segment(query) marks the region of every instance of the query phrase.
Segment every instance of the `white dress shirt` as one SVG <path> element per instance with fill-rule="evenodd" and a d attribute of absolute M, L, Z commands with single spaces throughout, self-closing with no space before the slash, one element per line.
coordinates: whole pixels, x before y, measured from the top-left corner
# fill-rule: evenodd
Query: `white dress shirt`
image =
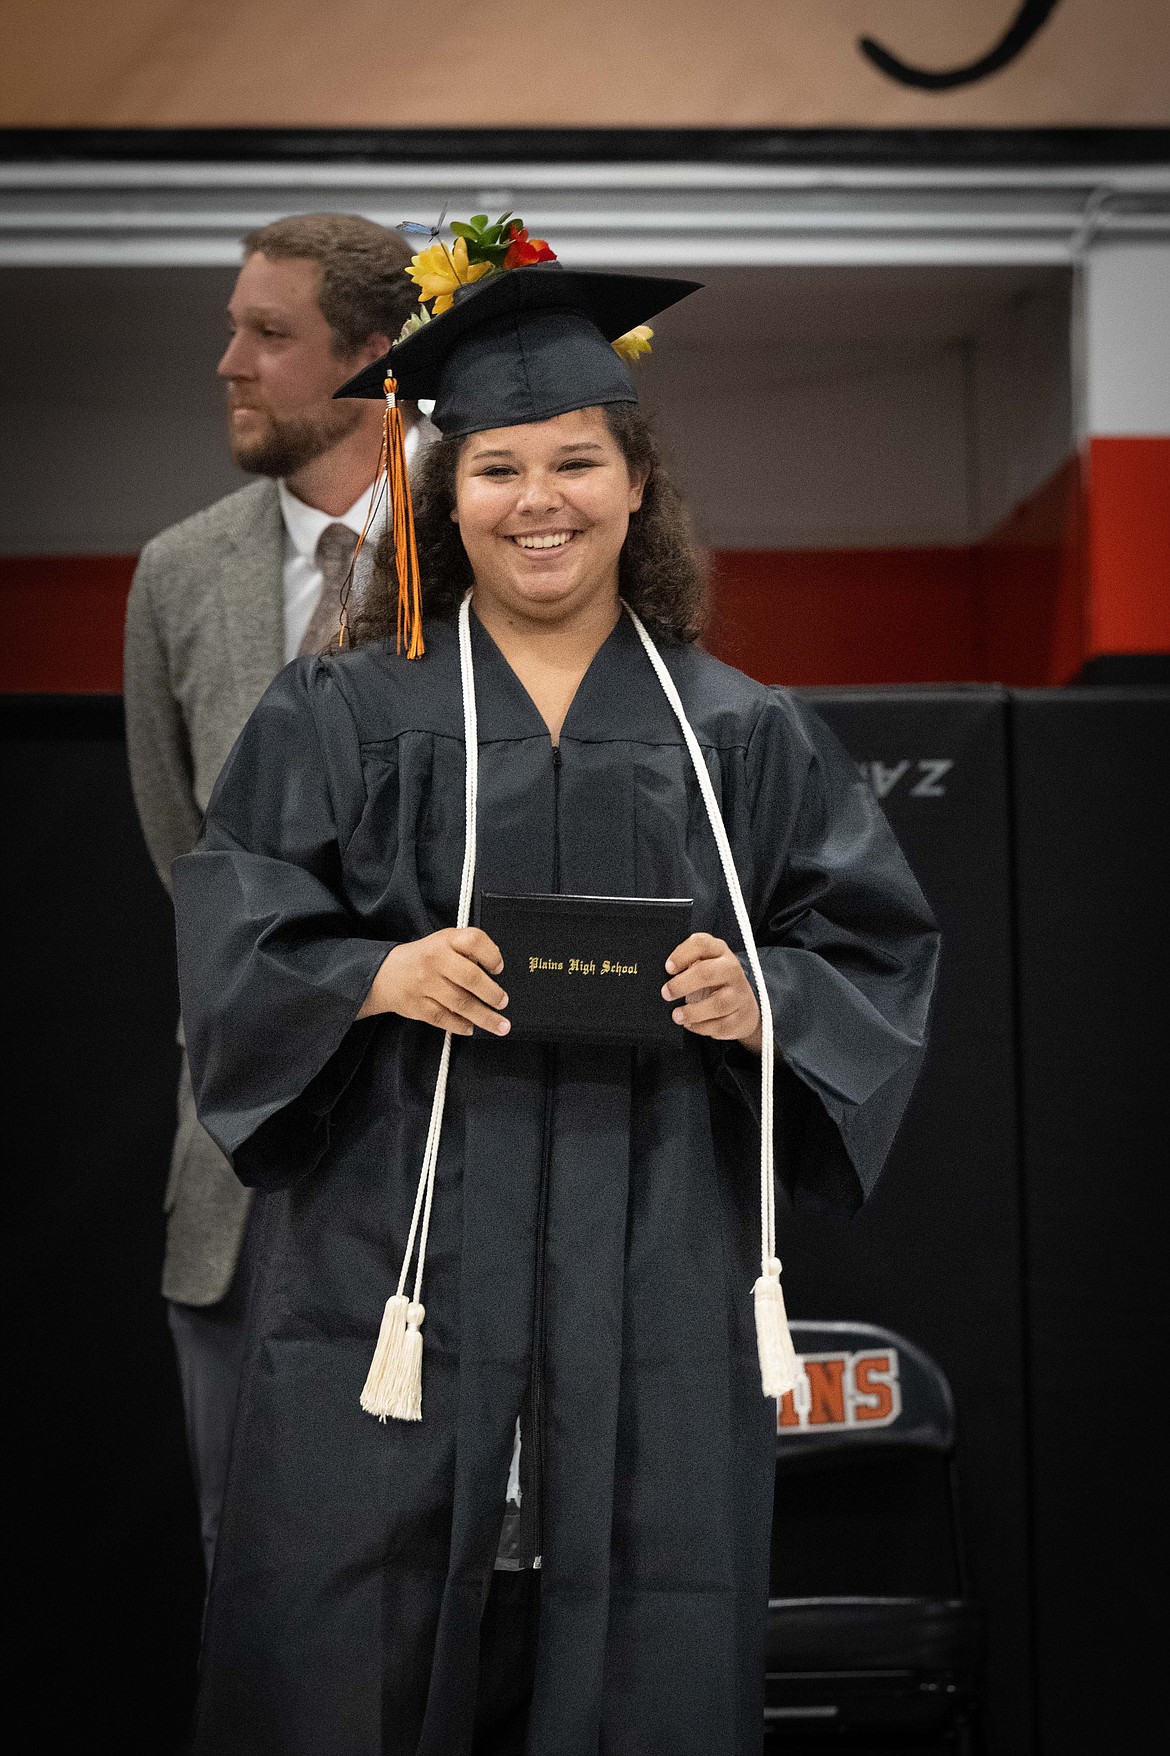
<path fill-rule="evenodd" d="M 374 486 L 366 489 L 346 512 L 336 517 L 309 506 L 297 498 L 282 479 L 278 485 L 284 529 L 283 582 L 284 656 L 286 663 L 296 657 L 322 590 L 323 575 L 316 558 L 317 545 L 324 530 L 333 523 L 342 523 L 359 535 L 365 526 Z"/>

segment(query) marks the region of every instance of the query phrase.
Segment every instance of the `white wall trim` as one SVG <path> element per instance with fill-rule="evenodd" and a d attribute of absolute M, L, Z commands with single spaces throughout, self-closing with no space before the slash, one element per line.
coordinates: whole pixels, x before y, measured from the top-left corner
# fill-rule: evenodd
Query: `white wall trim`
<path fill-rule="evenodd" d="M 1170 240 L 1170 165 L 1006 170 L 826 168 L 689 164 L 277 164 L 56 162 L 0 165 L 0 266 L 226 266 L 238 261 L 241 234 L 282 214 L 325 208 L 363 212 L 385 223 L 436 217 L 445 202 L 455 214 L 518 206 L 534 233 L 551 236 L 564 260 L 583 266 L 694 266 L 735 262 L 765 267 L 798 264 L 1067 264 L 1078 257 L 1090 218 L 1094 238 Z"/>

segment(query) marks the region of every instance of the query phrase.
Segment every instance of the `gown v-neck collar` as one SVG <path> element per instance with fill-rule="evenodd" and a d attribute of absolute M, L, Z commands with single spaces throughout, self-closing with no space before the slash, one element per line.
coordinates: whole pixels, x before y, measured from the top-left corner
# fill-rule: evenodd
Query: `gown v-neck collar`
<path fill-rule="evenodd" d="M 472 654 L 476 677 L 480 738 L 489 741 L 503 737 L 539 737 L 560 746 L 567 740 L 581 742 L 650 738 L 653 742 L 679 741 L 673 717 L 625 610 L 589 662 L 563 718 L 558 739 L 554 740 L 543 716 L 507 657 L 471 608 Z"/>

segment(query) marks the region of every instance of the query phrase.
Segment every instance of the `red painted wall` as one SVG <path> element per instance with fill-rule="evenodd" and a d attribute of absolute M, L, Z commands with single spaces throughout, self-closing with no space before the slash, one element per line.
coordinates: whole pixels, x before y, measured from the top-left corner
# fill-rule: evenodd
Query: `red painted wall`
<path fill-rule="evenodd" d="M 706 643 L 715 654 L 762 680 L 800 685 L 977 682 L 1039 687 L 1067 682 L 1094 653 L 1170 651 L 1170 439 L 1094 439 L 1085 461 L 1071 460 L 987 540 L 973 547 L 797 551 L 721 551 L 712 556 L 712 613 Z M 0 690 L 61 692 L 121 689 L 122 623 L 134 556 L 0 558 Z"/>
<path fill-rule="evenodd" d="M 1075 676 L 1087 656 L 1084 488 L 1081 463 L 1071 458 L 1042 489 L 1014 511 L 1003 525 L 973 551 L 977 577 L 978 625 L 973 680 L 992 681 L 1015 687 L 1057 686 Z"/>
<path fill-rule="evenodd" d="M 978 680 L 984 676 L 979 633 L 979 575 L 973 550 L 940 548 L 860 551 L 719 552 L 713 556 L 712 613 L 706 644 L 719 656 L 763 680 L 800 684 Z M 6 634 L 0 645 L 0 691 L 120 691 L 123 611 L 135 562 L 134 556 L 0 557 L 0 617 Z M 1029 671 L 1024 681 L 1046 681 Z"/>
<path fill-rule="evenodd" d="M 1091 654 L 1170 652 L 1170 437 L 1093 437 L 1088 454 L 1089 501 L 1088 536 L 1089 571 L 1092 584 L 1088 636 Z"/>
<path fill-rule="evenodd" d="M 1013 686 L 1042 686 L 1064 682 L 1076 674 L 1085 657 L 1082 474 L 1074 459 L 979 546 L 895 550 L 723 552 L 715 561 L 708 646 L 719 656 L 763 680 L 808 685 L 940 682 L 998 682 Z"/>
<path fill-rule="evenodd" d="M 120 692 L 122 687 L 122 634 L 126 599 L 136 560 L 135 556 L 0 557 L 0 690 L 8 692 Z"/>
<path fill-rule="evenodd" d="M 714 557 L 711 619 L 705 643 L 718 656 L 761 680 L 796 685 L 938 681 L 970 679 L 975 648 L 976 578 L 972 552 L 962 547 L 900 550 L 724 551 Z"/>

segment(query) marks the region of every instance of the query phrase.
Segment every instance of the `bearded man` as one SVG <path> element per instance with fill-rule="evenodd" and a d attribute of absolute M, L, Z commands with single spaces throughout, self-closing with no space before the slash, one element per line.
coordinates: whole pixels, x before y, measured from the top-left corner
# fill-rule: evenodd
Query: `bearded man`
<path fill-rule="evenodd" d="M 380 446 L 381 408 L 373 402 L 331 400 L 334 391 L 360 368 L 385 354 L 417 300 L 405 271 L 411 252 L 398 235 L 357 216 L 318 214 L 278 220 L 244 239 L 245 258 L 228 305 L 230 340 L 217 369 L 227 388 L 229 443 L 237 466 L 260 479 L 153 538 L 140 557 L 127 609 L 124 684 L 130 771 L 141 823 L 153 862 L 169 890 L 171 862 L 192 849 L 219 769 L 262 693 L 282 666 L 302 652 L 318 652 L 337 634 L 340 591 L 367 515 Z M 249 1195 L 196 1119 L 185 1051 L 180 1076 L 177 1130 L 166 1193 L 167 1243 L 162 1287 L 177 1353 L 205 1558 L 210 1576 L 238 1388 L 249 1264 Z M 406 409 L 409 451 L 419 446 L 421 426 Z"/>

